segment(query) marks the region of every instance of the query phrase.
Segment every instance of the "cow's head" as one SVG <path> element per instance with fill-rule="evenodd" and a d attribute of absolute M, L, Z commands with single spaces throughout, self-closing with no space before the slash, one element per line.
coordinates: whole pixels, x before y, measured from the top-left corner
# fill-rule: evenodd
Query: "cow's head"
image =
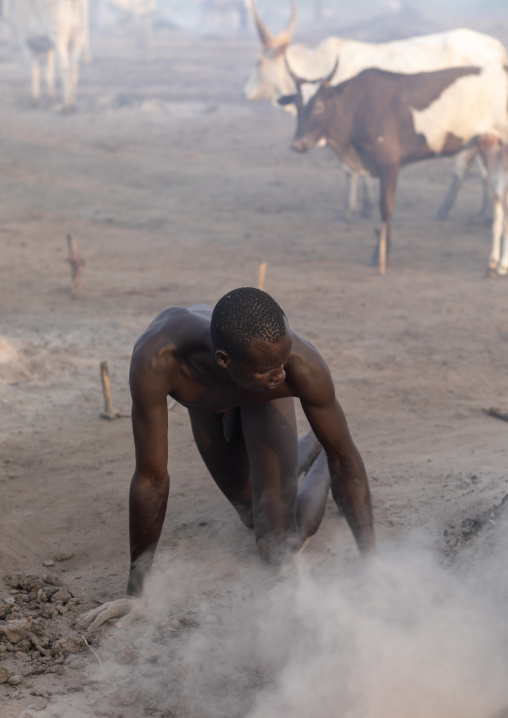
<path fill-rule="evenodd" d="M 244 88 L 244 94 L 247 100 L 254 101 L 262 99 L 277 100 L 280 96 L 294 92 L 295 87 L 287 70 L 284 59 L 286 50 L 292 40 L 298 22 L 295 0 L 290 0 L 291 6 L 291 17 L 287 28 L 278 35 L 273 35 L 265 25 L 258 13 L 254 0 L 250 4 L 255 23 L 262 46 L 262 50 Z"/>
<path fill-rule="evenodd" d="M 289 73 L 296 86 L 296 93 L 280 97 L 278 101 L 280 105 L 287 106 L 292 105 L 296 107 L 298 117 L 296 134 L 291 145 L 292 149 L 299 152 L 304 152 L 315 146 L 321 146 L 325 144 L 327 139 L 326 133 L 329 125 L 329 105 L 328 98 L 331 92 L 330 83 L 338 68 L 338 59 L 329 75 L 318 80 L 310 80 L 299 77 L 294 74 L 286 60 L 286 65 Z M 318 90 L 313 93 L 309 101 L 305 103 L 301 86 L 308 83 L 319 86 Z"/>

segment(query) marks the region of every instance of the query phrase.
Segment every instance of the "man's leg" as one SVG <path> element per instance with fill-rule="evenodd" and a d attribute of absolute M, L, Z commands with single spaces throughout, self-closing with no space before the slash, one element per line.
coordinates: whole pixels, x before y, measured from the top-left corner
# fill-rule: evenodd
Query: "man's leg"
<path fill-rule="evenodd" d="M 322 450 L 322 447 L 311 429 L 307 434 L 298 441 L 298 477 L 303 473 L 307 473 Z"/>
<path fill-rule="evenodd" d="M 254 527 L 258 549 L 262 557 L 271 561 L 279 561 L 287 551 L 296 551 L 316 532 L 324 513 L 330 482 L 327 463 L 318 458 L 298 490 L 298 448 L 295 412 L 293 398 L 277 399 L 258 406 L 241 408 L 241 420 L 244 440 L 251 471 L 251 483 Z"/>
<path fill-rule="evenodd" d="M 249 464 L 245 445 L 240 424 L 239 412 L 235 410 L 226 414 L 207 414 L 193 409 L 189 409 L 192 430 L 197 447 L 209 471 L 219 488 L 237 511 L 244 524 L 249 528 L 253 528 L 252 506 Z"/>

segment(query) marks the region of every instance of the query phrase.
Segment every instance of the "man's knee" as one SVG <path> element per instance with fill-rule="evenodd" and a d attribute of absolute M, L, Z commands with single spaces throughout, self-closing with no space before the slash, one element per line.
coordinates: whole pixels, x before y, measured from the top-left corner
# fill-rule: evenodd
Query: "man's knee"
<path fill-rule="evenodd" d="M 280 565 L 287 559 L 296 554 L 300 548 L 302 543 L 301 538 L 295 533 L 281 539 L 277 536 L 269 535 L 256 536 L 256 541 L 258 552 L 262 559 L 268 563 L 274 565 Z"/>

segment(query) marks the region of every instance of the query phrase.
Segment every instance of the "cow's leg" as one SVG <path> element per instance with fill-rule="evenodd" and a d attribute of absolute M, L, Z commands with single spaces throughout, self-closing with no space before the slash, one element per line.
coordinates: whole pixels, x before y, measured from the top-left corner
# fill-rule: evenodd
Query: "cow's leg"
<path fill-rule="evenodd" d="M 52 49 L 47 52 L 46 63 L 46 83 L 49 97 L 53 99 L 55 96 L 55 83 L 56 61 L 56 56 L 55 51 Z"/>
<path fill-rule="evenodd" d="M 473 222 L 477 224 L 483 224 L 492 222 L 492 214 L 491 210 L 492 206 L 491 197 L 491 193 L 489 189 L 487 170 L 479 154 L 476 157 L 477 165 L 480 171 L 482 183 L 482 204 L 480 210 L 473 218 Z"/>
<path fill-rule="evenodd" d="M 83 60 L 86 64 L 90 64 L 92 60 L 90 41 L 90 9 L 88 0 L 82 0 L 82 15 L 81 20 L 83 27 Z"/>
<path fill-rule="evenodd" d="M 40 75 L 41 77 L 39 58 L 36 54 L 31 56 L 31 66 L 32 100 L 35 104 L 39 102 L 41 93 L 41 88 Z"/>
<path fill-rule="evenodd" d="M 434 216 L 434 219 L 446 219 L 455 202 L 459 190 L 462 185 L 466 172 L 473 159 L 478 151 L 476 147 L 471 150 L 466 150 L 459 153 L 456 158 L 453 173 L 452 180 L 444 200 Z"/>
<path fill-rule="evenodd" d="M 495 196 L 493 211 L 492 234 L 492 244 L 488 267 L 490 271 L 494 271 L 498 268 L 501 252 L 501 245 L 503 230 L 504 214 L 502 204 L 499 198 Z"/>
<path fill-rule="evenodd" d="M 373 207 L 371 192 L 371 177 L 365 172 L 360 175 L 361 193 L 361 202 L 360 217 L 366 219 L 370 219 L 372 212 L 372 205 Z"/>
<path fill-rule="evenodd" d="M 380 274 L 384 274 L 386 267 L 386 260 L 391 248 L 391 230 L 398 170 L 398 165 L 389 165 L 384 168 L 380 174 L 380 207 L 382 222 L 382 226 L 378 236 L 378 241 L 377 246 L 371 258 L 371 265 L 379 267 Z"/>
<path fill-rule="evenodd" d="M 63 89 L 63 112 L 70 112 L 74 109 L 78 76 L 78 64 L 81 53 L 81 48 L 78 49 L 76 45 L 69 48 L 63 40 L 57 46 L 57 53 L 62 81 Z"/>
<path fill-rule="evenodd" d="M 503 246 L 499 264 L 497 270 L 497 274 L 500 276 L 508 276 L 508 203 L 505 198 L 503 209 L 503 217 L 504 231 L 502 240 L 503 242 Z"/>
<path fill-rule="evenodd" d="M 344 209 L 338 218 L 338 221 L 351 222 L 355 215 L 357 210 L 358 184 L 358 173 L 352 170 L 345 165 L 342 165 L 346 175 L 346 188 Z"/>

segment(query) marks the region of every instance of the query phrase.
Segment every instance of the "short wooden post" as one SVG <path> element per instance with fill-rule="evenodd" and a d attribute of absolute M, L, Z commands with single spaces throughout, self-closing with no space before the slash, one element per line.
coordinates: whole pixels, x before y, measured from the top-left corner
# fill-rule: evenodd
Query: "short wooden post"
<path fill-rule="evenodd" d="M 111 387 L 108 364 L 107 360 L 100 363 L 100 370 L 103 394 L 104 402 L 104 411 L 100 413 L 101 418 L 110 420 L 114 420 L 118 418 L 127 418 L 131 415 L 118 410 L 114 410 L 113 408 L 111 392 Z"/>
<path fill-rule="evenodd" d="M 103 418 L 113 419 L 115 416 L 113 409 L 111 393 L 111 389 L 108 365 L 107 360 L 100 363 L 100 369 L 104 403 L 104 412 L 100 413 Z"/>
<path fill-rule="evenodd" d="M 67 236 L 68 251 L 69 255 L 66 260 L 70 265 L 71 269 L 72 289 L 73 294 L 77 294 L 80 288 L 82 269 L 85 264 L 84 258 L 78 255 L 76 240 L 70 232 Z"/>
<path fill-rule="evenodd" d="M 384 275 L 386 271 L 387 242 L 387 232 L 386 225 L 383 223 L 379 241 L 379 269 L 380 275 Z"/>
<path fill-rule="evenodd" d="M 266 275 L 267 264 L 268 263 L 264 262 L 260 264 L 258 279 L 258 284 L 257 288 L 261 290 L 265 289 L 264 288 L 265 277 Z"/>

